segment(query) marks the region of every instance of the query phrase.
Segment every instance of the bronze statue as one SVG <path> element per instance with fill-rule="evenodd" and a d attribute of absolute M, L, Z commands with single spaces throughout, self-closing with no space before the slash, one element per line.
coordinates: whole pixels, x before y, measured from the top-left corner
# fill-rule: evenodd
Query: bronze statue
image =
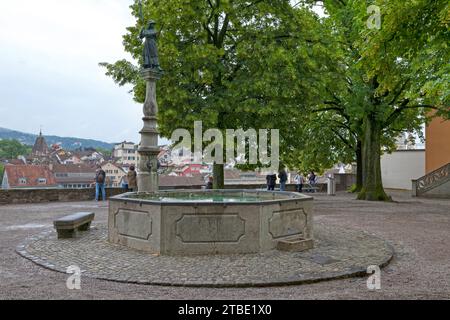
<path fill-rule="evenodd" d="M 143 56 L 144 60 L 144 69 L 153 69 L 158 71 L 162 71 L 159 64 L 158 54 L 157 47 L 156 39 L 157 37 L 157 33 L 154 27 L 156 23 L 153 21 L 149 21 L 147 29 L 143 28 L 140 34 L 140 38 L 145 39 Z"/>

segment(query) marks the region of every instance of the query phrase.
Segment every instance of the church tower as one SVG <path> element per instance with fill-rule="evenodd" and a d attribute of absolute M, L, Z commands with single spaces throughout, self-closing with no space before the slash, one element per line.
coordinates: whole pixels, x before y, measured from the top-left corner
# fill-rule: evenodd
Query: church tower
<path fill-rule="evenodd" d="M 42 135 L 42 131 L 41 129 L 38 137 L 37 137 L 34 145 L 32 151 L 32 155 L 35 156 L 45 156 L 49 154 L 49 149 L 44 137 Z"/>

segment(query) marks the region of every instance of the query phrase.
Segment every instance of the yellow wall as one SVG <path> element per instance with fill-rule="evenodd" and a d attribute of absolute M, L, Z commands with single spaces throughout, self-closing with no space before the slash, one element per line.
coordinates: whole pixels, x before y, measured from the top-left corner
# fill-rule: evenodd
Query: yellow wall
<path fill-rule="evenodd" d="M 441 118 L 434 118 L 430 124 L 426 128 L 426 173 L 428 173 L 439 168 L 448 163 L 450 163 L 450 121 L 446 121 Z"/>

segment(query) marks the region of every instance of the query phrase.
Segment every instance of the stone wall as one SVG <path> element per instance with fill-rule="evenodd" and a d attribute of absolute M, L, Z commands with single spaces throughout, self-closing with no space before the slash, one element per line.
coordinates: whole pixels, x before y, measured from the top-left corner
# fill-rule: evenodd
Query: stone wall
<path fill-rule="evenodd" d="M 0 204 L 16 204 L 37 203 L 61 201 L 61 202 L 74 201 L 85 201 L 94 200 L 95 196 L 95 188 L 83 189 L 61 189 L 55 188 L 53 189 L 16 189 L 0 190 Z M 107 197 L 123 193 L 123 190 L 119 188 L 106 188 Z"/>
<path fill-rule="evenodd" d="M 61 201 L 62 202 L 77 201 L 87 201 L 94 200 L 95 196 L 95 188 L 83 189 L 61 189 L 55 188 L 53 189 L 0 189 L 0 205 L 14 204 L 40 203 Z M 225 189 L 260 189 L 266 186 L 259 184 L 232 184 L 230 185 L 225 185 Z M 107 198 L 125 192 L 120 188 L 106 188 Z M 160 190 L 177 189 L 199 189 L 199 186 L 175 186 L 171 187 L 161 187 Z M 286 186 L 286 191 L 295 191 L 295 184 L 290 184 Z M 319 184 L 316 186 L 320 187 L 320 192 L 326 192 L 326 184 Z M 341 190 L 342 188 L 337 187 L 337 190 Z"/>
<path fill-rule="evenodd" d="M 411 190 L 411 179 L 417 179 L 425 175 L 425 150 L 413 150 L 401 150 L 395 151 L 390 154 L 386 153 L 382 155 L 381 160 L 382 181 L 385 188 L 392 189 Z"/>

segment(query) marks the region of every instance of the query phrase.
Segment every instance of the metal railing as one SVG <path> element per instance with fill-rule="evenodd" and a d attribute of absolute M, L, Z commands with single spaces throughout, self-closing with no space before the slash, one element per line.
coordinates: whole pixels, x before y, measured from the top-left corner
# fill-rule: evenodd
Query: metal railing
<path fill-rule="evenodd" d="M 413 196 L 419 196 L 425 193 L 430 190 L 435 188 L 450 180 L 450 163 L 449 163 L 439 168 L 416 180 L 412 180 L 412 188 Z"/>

